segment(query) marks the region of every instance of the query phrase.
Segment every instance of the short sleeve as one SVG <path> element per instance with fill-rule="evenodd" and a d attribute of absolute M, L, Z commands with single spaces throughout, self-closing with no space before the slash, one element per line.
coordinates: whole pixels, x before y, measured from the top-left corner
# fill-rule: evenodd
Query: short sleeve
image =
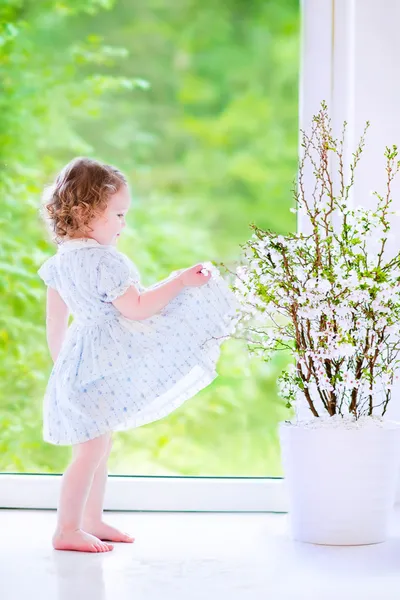
<path fill-rule="evenodd" d="M 112 302 L 117 298 L 124 294 L 128 289 L 132 285 L 138 280 L 135 276 L 128 260 L 124 255 L 107 253 L 99 260 L 98 271 L 97 288 L 102 300 L 106 302 Z"/>
<path fill-rule="evenodd" d="M 56 269 L 54 263 L 53 257 L 46 260 L 38 270 L 38 274 L 47 286 L 51 287 L 56 288 Z"/>

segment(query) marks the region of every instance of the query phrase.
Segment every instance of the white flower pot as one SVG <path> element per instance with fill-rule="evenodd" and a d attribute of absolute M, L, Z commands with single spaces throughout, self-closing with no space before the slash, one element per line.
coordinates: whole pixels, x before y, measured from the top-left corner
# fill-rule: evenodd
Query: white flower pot
<path fill-rule="evenodd" d="M 289 504 L 289 516 L 293 539 L 303 542 L 332 545 L 349 545 L 372 544 L 386 541 L 389 520 L 395 501 L 396 487 L 400 465 L 400 430 L 398 424 L 386 422 L 385 426 L 366 426 L 355 428 L 317 426 L 293 425 L 281 423 L 279 431 L 285 480 Z"/>

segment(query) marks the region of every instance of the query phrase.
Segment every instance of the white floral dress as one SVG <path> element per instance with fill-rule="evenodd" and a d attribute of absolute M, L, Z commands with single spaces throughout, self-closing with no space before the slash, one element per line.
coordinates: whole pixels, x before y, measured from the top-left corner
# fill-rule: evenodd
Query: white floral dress
<path fill-rule="evenodd" d="M 43 439 L 55 445 L 68 445 L 84 442 L 110 431 L 119 431 L 137 427 L 163 418 L 217 378 L 216 366 L 220 355 L 220 345 L 233 333 L 238 317 L 238 303 L 233 292 L 216 267 L 209 262 L 201 263 L 213 274 L 208 283 L 200 287 L 186 287 L 160 311 L 151 317 L 141 320 L 131 320 L 122 316 L 112 302 L 133 284 L 141 291 L 155 288 L 176 274 L 147 288 L 141 286 L 139 272 L 133 263 L 113 246 L 103 245 L 90 238 L 63 242 L 55 255 L 45 261 L 38 272 L 46 284 L 57 290 L 71 311 L 73 319 L 50 376 L 43 403 Z"/>

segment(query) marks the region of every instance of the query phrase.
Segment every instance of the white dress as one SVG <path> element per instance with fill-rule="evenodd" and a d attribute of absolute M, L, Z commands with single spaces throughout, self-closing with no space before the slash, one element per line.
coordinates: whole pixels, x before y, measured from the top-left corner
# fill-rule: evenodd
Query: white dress
<path fill-rule="evenodd" d="M 163 418 L 217 378 L 216 366 L 220 355 L 220 345 L 234 332 L 238 317 L 239 305 L 233 292 L 216 267 L 209 262 L 201 263 L 213 274 L 208 283 L 200 287 L 186 287 L 160 311 L 151 317 L 141 320 L 131 320 L 122 316 L 112 302 L 133 284 L 141 291 L 153 289 L 176 275 L 172 274 L 167 278 L 145 289 L 140 283 L 140 275 L 135 265 L 113 246 L 103 245 L 90 238 L 66 241 L 59 246 L 57 253 L 46 261 L 37 272 L 46 284 L 57 290 L 71 311 L 73 319 L 49 378 L 43 404 L 43 439 L 55 445 L 68 445 L 84 442 L 110 431 L 119 431 L 137 427 Z"/>

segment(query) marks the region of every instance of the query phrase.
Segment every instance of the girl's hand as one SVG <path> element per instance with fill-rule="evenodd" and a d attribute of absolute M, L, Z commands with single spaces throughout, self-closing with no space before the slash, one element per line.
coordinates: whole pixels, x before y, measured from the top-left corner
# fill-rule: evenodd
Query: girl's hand
<path fill-rule="evenodd" d="M 201 263 L 199 263 L 187 269 L 182 270 L 182 271 L 178 277 L 182 282 L 185 286 L 192 287 L 199 287 L 207 283 L 210 279 L 212 275 Z"/>

